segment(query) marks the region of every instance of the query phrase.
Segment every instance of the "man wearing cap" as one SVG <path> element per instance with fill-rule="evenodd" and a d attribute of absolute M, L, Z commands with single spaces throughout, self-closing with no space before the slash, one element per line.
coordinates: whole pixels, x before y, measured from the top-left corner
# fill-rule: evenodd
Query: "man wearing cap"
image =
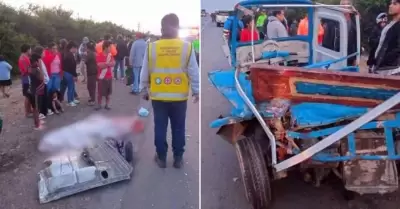
<path fill-rule="evenodd" d="M 145 58 L 145 53 L 147 46 L 147 44 L 145 40 L 145 35 L 142 33 L 138 32 L 135 34 L 136 38 L 136 39 L 133 43 L 131 49 L 130 47 L 129 60 L 130 66 L 132 66 L 132 72 L 133 74 L 132 79 L 133 77 L 132 89 L 131 94 L 136 94 L 140 93 L 139 85 L 140 81 L 140 74 L 144 58 Z"/>
<path fill-rule="evenodd" d="M 167 135 L 168 121 L 171 121 L 172 143 L 172 149 L 174 157 L 174 161 L 173 166 L 180 169 L 183 164 L 183 156 L 186 137 L 185 138 L 187 101 L 189 96 L 190 86 L 192 91 L 193 101 L 197 102 L 199 98 L 199 70 L 192 44 L 184 41 L 178 37 L 179 32 L 179 19 L 176 14 L 169 14 L 164 16 L 161 22 L 161 30 L 162 36 L 160 40 L 148 44 L 141 72 L 141 76 L 140 89 L 147 89 L 142 92 L 145 99 L 151 98 L 154 116 L 154 126 L 156 153 L 155 159 L 159 167 L 166 168 L 166 162 L 168 146 L 167 141 Z"/>
<path fill-rule="evenodd" d="M 79 45 L 78 53 L 80 60 L 80 62 L 79 66 L 81 74 L 85 77 L 84 78 L 82 82 L 86 82 L 87 80 L 86 66 L 85 63 L 87 52 L 87 44 L 89 43 L 89 39 L 88 37 L 84 37 L 82 42 L 80 46 Z"/>
<path fill-rule="evenodd" d="M 390 23 L 385 26 L 382 31 L 378 46 L 376 50 L 375 55 L 374 71 L 378 72 L 383 70 L 388 69 L 396 68 L 400 66 L 400 0 L 392 0 L 389 9 L 388 13 L 391 18 Z"/>

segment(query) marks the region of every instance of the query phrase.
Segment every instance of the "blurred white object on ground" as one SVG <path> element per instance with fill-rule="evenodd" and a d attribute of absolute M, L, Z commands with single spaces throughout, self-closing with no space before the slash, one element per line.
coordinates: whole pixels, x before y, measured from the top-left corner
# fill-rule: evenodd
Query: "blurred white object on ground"
<path fill-rule="evenodd" d="M 149 110 L 145 109 L 147 108 L 141 107 L 138 112 L 138 115 L 142 117 L 147 117 L 149 114 Z"/>
<path fill-rule="evenodd" d="M 80 150 L 87 147 L 91 147 L 99 141 L 97 140 L 104 140 L 108 138 L 112 138 L 118 140 L 121 136 L 137 129 L 136 122 L 138 122 L 137 117 L 118 117 L 112 118 L 99 115 L 92 115 L 85 119 L 64 127 L 52 131 L 46 134 L 42 139 L 38 147 L 40 151 L 53 153 L 58 152 L 65 152 L 69 151 Z"/>

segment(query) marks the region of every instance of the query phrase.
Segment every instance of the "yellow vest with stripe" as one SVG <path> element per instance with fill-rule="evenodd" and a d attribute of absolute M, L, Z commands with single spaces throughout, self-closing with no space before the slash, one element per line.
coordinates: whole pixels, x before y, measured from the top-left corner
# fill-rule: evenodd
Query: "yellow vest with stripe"
<path fill-rule="evenodd" d="M 150 100 L 167 101 L 184 101 L 188 99 L 189 89 L 189 80 L 187 72 L 188 65 L 192 50 L 192 46 L 190 43 L 177 39 L 163 39 L 149 44 L 148 49 L 148 62 L 150 78 Z"/>

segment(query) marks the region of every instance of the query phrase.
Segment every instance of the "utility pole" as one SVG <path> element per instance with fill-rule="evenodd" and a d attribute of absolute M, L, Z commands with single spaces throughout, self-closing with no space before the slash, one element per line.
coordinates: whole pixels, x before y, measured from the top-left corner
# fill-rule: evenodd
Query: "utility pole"
<path fill-rule="evenodd" d="M 138 22 L 137 26 L 137 30 L 139 33 L 141 29 L 141 25 L 140 22 Z"/>

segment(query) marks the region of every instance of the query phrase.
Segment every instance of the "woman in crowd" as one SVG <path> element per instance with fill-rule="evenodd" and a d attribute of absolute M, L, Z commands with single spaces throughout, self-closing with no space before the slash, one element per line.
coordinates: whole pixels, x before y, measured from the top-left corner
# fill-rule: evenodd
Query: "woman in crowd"
<path fill-rule="evenodd" d="M 36 46 L 33 50 L 33 54 L 36 54 L 40 58 L 38 62 L 39 68 L 42 72 L 43 75 L 44 89 L 45 94 L 44 92 L 42 99 L 41 97 L 41 105 L 42 106 L 38 107 L 39 111 L 39 119 L 44 119 L 46 116 L 51 115 L 53 114 L 52 110 L 47 109 L 51 106 L 49 106 L 48 95 L 47 91 L 49 82 L 50 80 L 48 73 L 48 70 L 43 60 L 44 56 L 44 48 L 40 46 Z"/>
<path fill-rule="evenodd" d="M 1 54 L 0 56 L 0 89 L 2 93 L 4 98 L 6 98 L 10 97 L 9 91 L 10 87 L 12 84 L 11 77 L 11 73 L 12 67 L 9 63 L 5 61 L 4 57 Z"/>
<path fill-rule="evenodd" d="M 61 62 L 62 60 L 62 56 L 58 49 L 57 45 L 53 42 L 48 45 L 48 49 L 44 52 L 44 55 L 43 60 L 47 70 L 50 80 L 47 88 L 48 92 L 55 91 L 60 91 L 62 74 L 62 66 Z"/>
<path fill-rule="evenodd" d="M 241 30 L 240 35 L 240 41 L 243 42 L 249 42 L 253 39 L 254 41 L 258 41 L 259 39 L 259 34 L 255 25 L 254 18 L 253 20 L 252 16 L 245 16 L 243 19 L 243 23 L 245 27 L 245 28 Z"/>
<path fill-rule="evenodd" d="M 75 56 L 78 47 L 76 43 L 71 41 L 67 45 L 65 53 L 63 56 L 62 65 L 63 72 L 65 80 L 67 84 L 67 97 L 68 105 L 72 107 L 76 106 L 79 102 L 79 101 L 75 99 L 75 82 L 77 81 L 77 77 L 78 77 L 76 69 L 77 69 L 77 64 Z"/>
<path fill-rule="evenodd" d="M 63 102 L 64 100 L 65 90 L 66 92 L 67 86 L 67 81 L 63 78 L 65 77 L 61 76 L 61 84 L 59 96 L 59 101 Z M 67 47 L 68 43 L 67 39 L 61 39 L 59 42 L 59 48 L 61 55 L 63 61 L 64 54 L 65 54 L 68 52 Z M 75 88 L 74 97 L 76 102 L 79 103 L 79 98 Z M 75 58 L 76 60 L 76 55 Z"/>
<path fill-rule="evenodd" d="M 89 94 L 90 98 L 88 104 L 88 105 L 92 106 L 95 105 L 96 90 L 97 82 L 97 68 L 96 55 L 95 48 L 96 44 L 92 41 L 87 44 L 87 53 L 85 62 L 86 66 L 87 80 L 87 87 Z"/>

